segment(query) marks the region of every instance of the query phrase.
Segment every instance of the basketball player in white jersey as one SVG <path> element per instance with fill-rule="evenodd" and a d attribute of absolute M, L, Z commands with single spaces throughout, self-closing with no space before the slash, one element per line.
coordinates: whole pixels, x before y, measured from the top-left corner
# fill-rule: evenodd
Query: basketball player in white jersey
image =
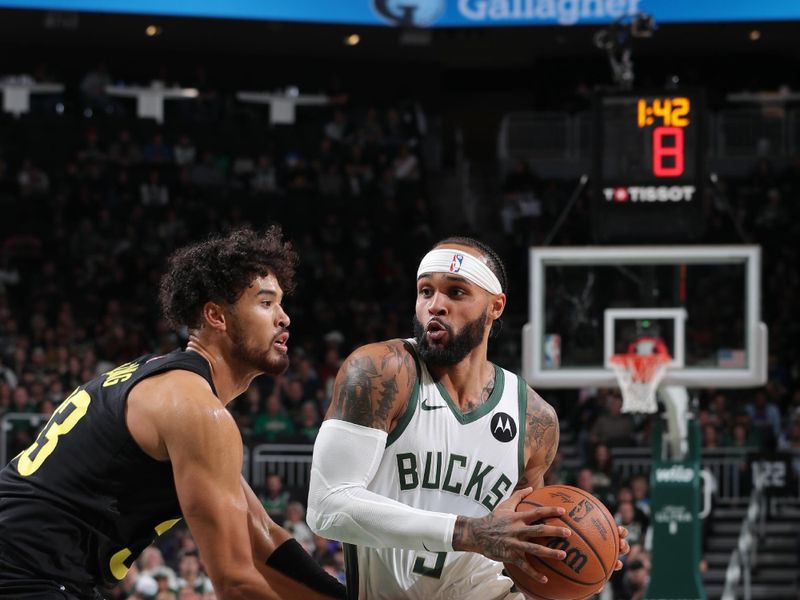
<path fill-rule="evenodd" d="M 506 272 L 498 256 L 487 246 L 469 238 L 449 238 L 439 243 L 422 259 L 417 274 L 415 338 L 366 345 L 352 353 L 339 371 L 333 393 L 333 400 L 314 447 L 307 522 L 320 535 L 345 542 L 348 597 L 353 600 L 441 599 L 478 600 L 521 600 L 523 595 L 512 592 L 512 581 L 502 574 L 502 562 L 514 563 L 534 578 L 547 580 L 526 561 L 526 553 L 545 558 L 563 559 L 566 553 L 530 541 L 538 537 L 570 537 L 569 529 L 537 523 L 542 519 L 563 514 L 563 508 L 548 507 L 515 512 L 518 503 L 534 488 L 543 486 L 543 477 L 557 451 L 559 432 L 556 412 L 519 377 L 487 361 L 488 338 L 505 308 Z"/>

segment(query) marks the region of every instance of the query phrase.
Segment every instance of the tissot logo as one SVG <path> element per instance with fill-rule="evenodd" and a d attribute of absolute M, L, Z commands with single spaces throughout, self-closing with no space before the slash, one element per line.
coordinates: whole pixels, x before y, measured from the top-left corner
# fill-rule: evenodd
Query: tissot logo
<path fill-rule="evenodd" d="M 639 203 L 674 202 L 691 202 L 695 194 L 696 190 L 695 186 L 687 185 L 677 186 L 646 186 L 608 187 L 603 189 L 603 194 L 606 201 L 612 203 L 624 203 L 628 202 Z"/>
<path fill-rule="evenodd" d="M 508 442 L 514 439 L 517 433 L 517 427 L 515 421 L 508 414 L 501 412 L 497 412 L 493 417 L 491 421 L 490 426 L 493 435 L 499 442 Z"/>
<path fill-rule="evenodd" d="M 395 25 L 406 27 L 426 27 L 435 23 L 444 13 L 446 6 L 445 0 L 373 0 L 374 9 L 382 18 Z"/>

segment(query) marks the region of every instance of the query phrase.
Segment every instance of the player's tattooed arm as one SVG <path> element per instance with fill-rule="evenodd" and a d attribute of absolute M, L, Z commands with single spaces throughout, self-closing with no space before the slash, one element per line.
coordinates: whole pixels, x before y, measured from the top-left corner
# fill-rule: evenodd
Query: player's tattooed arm
<path fill-rule="evenodd" d="M 528 386 L 527 393 L 526 432 L 526 467 L 515 488 L 520 489 L 530 486 L 536 488 L 543 486 L 544 475 L 552 463 L 557 453 L 560 433 L 558 419 L 555 411 L 552 406 L 548 403 L 532 389 Z"/>
<path fill-rule="evenodd" d="M 393 421 L 404 409 L 413 389 L 416 378 L 416 367 L 412 355 L 398 339 L 362 347 L 349 356 L 340 369 L 335 382 L 331 405 L 325 418 L 331 418 L 388 431 Z"/>

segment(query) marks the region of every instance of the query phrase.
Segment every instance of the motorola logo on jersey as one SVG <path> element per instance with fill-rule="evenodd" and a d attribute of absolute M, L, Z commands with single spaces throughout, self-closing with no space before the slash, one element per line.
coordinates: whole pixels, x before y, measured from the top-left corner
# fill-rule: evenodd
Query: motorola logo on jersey
<path fill-rule="evenodd" d="M 689 185 L 681 186 L 635 186 L 609 187 L 603 188 L 603 194 L 607 202 L 614 203 L 625 203 L 629 202 L 640 203 L 673 202 L 691 202 L 696 192 L 695 186 Z"/>
<path fill-rule="evenodd" d="M 490 424 L 492 434 L 499 442 L 510 442 L 516 437 L 517 431 L 517 427 L 513 418 L 506 413 L 502 412 L 498 412 L 493 417 Z"/>
<path fill-rule="evenodd" d="M 441 18 L 445 11 L 446 5 L 445 0 L 373 0 L 373 5 L 379 16 L 394 25 L 405 27 L 426 27 L 432 25 Z"/>

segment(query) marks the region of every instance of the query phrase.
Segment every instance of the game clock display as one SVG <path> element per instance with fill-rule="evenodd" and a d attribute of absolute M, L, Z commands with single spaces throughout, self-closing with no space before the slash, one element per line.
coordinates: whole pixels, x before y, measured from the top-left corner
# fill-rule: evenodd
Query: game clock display
<path fill-rule="evenodd" d="M 640 129 L 653 127 L 649 146 L 652 159 L 652 172 L 655 177 L 679 177 L 684 174 L 686 165 L 686 141 L 684 131 L 690 124 L 691 101 L 688 97 L 681 96 L 675 97 L 646 99 L 641 97 L 637 101 L 637 124 Z"/>
<path fill-rule="evenodd" d="M 642 216 L 633 228 L 647 228 L 647 213 L 663 226 L 670 223 L 661 219 L 669 216 L 655 207 L 679 207 L 677 223 L 685 233 L 678 238 L 691 239 L 697 234 L 700 218 L 693 205 L 700 205 L 700 192 L 704 177 L 703 94 L 698 91 L 639 93 L 633 92 L 602 94 L 596 97 L 594 115 L 594 162 L 593 177 L 597 203 L 601 203 L 600 211 L 613 210 L 618 218 L 623 210 Z M 595 230 L 603 237 L 601 229 L 608 223 L 601 218 Z"/>

